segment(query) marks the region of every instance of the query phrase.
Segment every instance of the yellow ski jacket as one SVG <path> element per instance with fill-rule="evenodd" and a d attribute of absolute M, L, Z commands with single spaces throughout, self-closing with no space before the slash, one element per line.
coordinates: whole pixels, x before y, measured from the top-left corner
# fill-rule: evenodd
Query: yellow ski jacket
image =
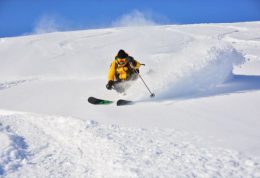
<path fill-rule="evenodd" d="M 110 67 L 108 74 L 108 81 L 112 80 L 113 81 L 127 80 L 129 79 L 131 75 L 135 74 L 135 73 L 128 62 L 125 63 L 127 64 L 121 65 L 119 64 L 117 60 L 117 57 L 115 57 L 115 58 L 111 64 Z M 134 67 L 135 70 L 138 70 L 140 67 L 141 66 L 140 62 L 137 61 L 133 59 Z"/>

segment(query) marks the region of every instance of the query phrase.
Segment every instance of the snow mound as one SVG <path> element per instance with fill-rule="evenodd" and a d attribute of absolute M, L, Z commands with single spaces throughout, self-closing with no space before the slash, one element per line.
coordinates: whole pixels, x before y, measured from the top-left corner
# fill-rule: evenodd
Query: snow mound
<path fill-rule="evenodd" d="M 24 138 L 12 132 L 9 126 L 3 126 L 0 122 L 0 141 L 1 139 L 0 146 L 0 176 L 3 175 L 7 175 L 15 171 L 25 163 L 28 155 L 27 150 L 27 145 Z"/>
<path fill-rule="evenodd" d="M 221 84 L 232 78 L 233 74 L 232 73 L 234 66 L 243 64 L 245 61 L 244 55 L 229 44 L 215 39 L 198 39 L 191 42 L 178 52 L 157 55 L 155 56 L 158 60 L 152 59 L 156 61 L 150 69 L 144 75 L 147 81 L 155 92 L 158 99 L 166 99 L 182 97 L 187 97 L 198 94 L 200 92 L 204 92 Z M 139 82 L 132 90 L 136 90 L 145 87 L 140 87 L 141 83 Z M 133 93 L 140 93 L 140 91 Z"/>
<path fill-rule="evenodd" d="M 169 59 L 159 71 L 162 71 L 158 78 L 155 90 L 159 93 L 161 98 L 180 97 L 180 96 L 196 94 L 198 92 L 207 90 L 213 88 L 222 83 L 226 81 L 232 77 L 233 66 L 241 64 L 245 61 L 243 54 L 239 52 L 231 46 L 223 43 L 217 45 L 218 41 L 197 41 L 192 43 L 185 48 L 171 60 Z"/>
<path fill-rule="evenodd" d="M 196 137 L 170 129 L 152 129 L 154 130 L 145 129 L 121 128 L 115 125 L 109 126 L 104 126 L 92 121 L 87 123 L 88 132 L 91 132 L 95 137 L 104 139 L 109 143 L 113 143 L 114 148 L 110 150 L 110 155 L 116 155 L 116 157 L 110 158 L 113 164 L 109 165 L 113 167 L 112 170 L 115 170 L 113 177 L 173 177 L 236 177 L 242 175 L 251 177 L 259 176 L 257 172 L 259 168 L 257 161 L 235 151 L 218 148 L 207 149 L 199 146 L 199 147 L 187 140 L 187 137 L 191 137 L 195 143 Z M 97 176 L 105 177 L 105 172 Z"/>
<path fill-rule="evenodd" d="M 28 177 L 105 177 L 148 177 L 255 177 L 259 176 L 259 160 L 247 156 L 236 151 L 220 148 L 206 148 L 201 146 L 199 138 L 184 132 L 180 132 L 172 129 L 156 129 L 126 128 L 115 125 L 104 125 L 92 120 L 86 120 L 86 121 L 71 117 L 49 116 L 45 116 L 26 113 L 9 113 L 1 116 L 0 121 L 6 124 L 13 123 L 12 127 L 22 134 L 26 139 L 32 154 L 29 158 L 29 162 L 37 162 L 37 164 L 26 164 L 18 171 L 11 175 L 15 177 L 20 177 L 16 175 L 28 175 Z M 13 150 L 19 150 L 11 147 L 12 139 L 7 140 L 11 143 L 7 143 L 7 147 Z M 22 155 L 20 150 L 19 155 Z"/>

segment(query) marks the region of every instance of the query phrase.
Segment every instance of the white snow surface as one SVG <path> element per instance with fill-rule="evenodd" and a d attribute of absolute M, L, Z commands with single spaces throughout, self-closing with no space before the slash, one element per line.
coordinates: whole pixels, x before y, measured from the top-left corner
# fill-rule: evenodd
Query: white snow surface
<path fill-rule="evenodd" d="M 0 38 L 0 177 L 143 177 L 260 177 L 260 29 L 260 22 L 178 25 L 139 27 L 127 27 L 67 32 L 60 32 L 11 38 Z M 124 95 L 106 90 L 107 74 L 110 63 L 119 49 L 124 49 L 137 60 L 147 65 L 140 67 L 141 74 L 146 83 L 155 94 L 155 98 L 149 98 L 149 93 L 140 79 L 134 82 Z M 113 100 L 121 98 L 136 101 L 133 105 L 119 107 L 114 104 L 99 106 L 92 105 L 87 102 L 89 96 Z"/>

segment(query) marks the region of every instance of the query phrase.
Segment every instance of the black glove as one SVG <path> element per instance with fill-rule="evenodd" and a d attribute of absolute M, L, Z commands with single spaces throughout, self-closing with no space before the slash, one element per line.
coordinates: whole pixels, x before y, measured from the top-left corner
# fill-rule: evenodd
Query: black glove
<path fill-rule="evenodd" d="M 106 86 L 107 89 L 110 90 L 111 90 L 114 83 L 111 79 L 110 82 L 109 80 Z"/>

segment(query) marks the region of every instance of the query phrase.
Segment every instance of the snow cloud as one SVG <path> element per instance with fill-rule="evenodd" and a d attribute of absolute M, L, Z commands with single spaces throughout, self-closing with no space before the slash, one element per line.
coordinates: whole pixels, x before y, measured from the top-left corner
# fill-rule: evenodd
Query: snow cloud
<path fill-rule="evenodd" d="M 159 24 L 156 22 L 156 18 L 154 14 L 150 13 L 143 13 L 138 10 L 135 10 L 127 14 L 123 15 L 118 19 L 112 23 L 112 26 L 145 26 L 149 26 Z"/>
<path fill-rule="evenodd" d="M 64 24 L 64 20 L 63 20 L 57 16 L 53 15 L 44 15 L 40 17 L 38 21 L 37 21 L 33 31 L 33 33 L 40 34 L 44 33 L 48 33 L 52 32 L 61 31 L 65 29 L 66 29 L 66 25 Z"/>
<path fill-rule="evenodd" d="M 58 31 L 58 26 L 54 18 L 53 18 L 49 16 L 42 16 L 38 22 L 37 22 L 33 32 L 38 34 L 51 32 Z"/>
<path fill-rule="evenodd" d="M 61 16 L 54 14 L 46 14 L 41 16 L 36 22 L 32 31 L 33 31 L 34 34 L 40 34 L 61 31 L 67 31 L 72 30 L 100 28 L 115 27 L 120 27 L 141 26 L 151 26 L 159 24 L 165 24 L 169 21 L 168 20 L 167 18 L 154 12 L 150 11 L 144 11 L 134 10 L 129 13 L 124 14 L 120 16 L 114 21 L 110 22 L 106 22 L 104 21 L 102 22 L 98 21 L 93 24 L 86 24 L 80 23 L 82 24 L 76 24 L 68 19 L 65 18 Z"/>

